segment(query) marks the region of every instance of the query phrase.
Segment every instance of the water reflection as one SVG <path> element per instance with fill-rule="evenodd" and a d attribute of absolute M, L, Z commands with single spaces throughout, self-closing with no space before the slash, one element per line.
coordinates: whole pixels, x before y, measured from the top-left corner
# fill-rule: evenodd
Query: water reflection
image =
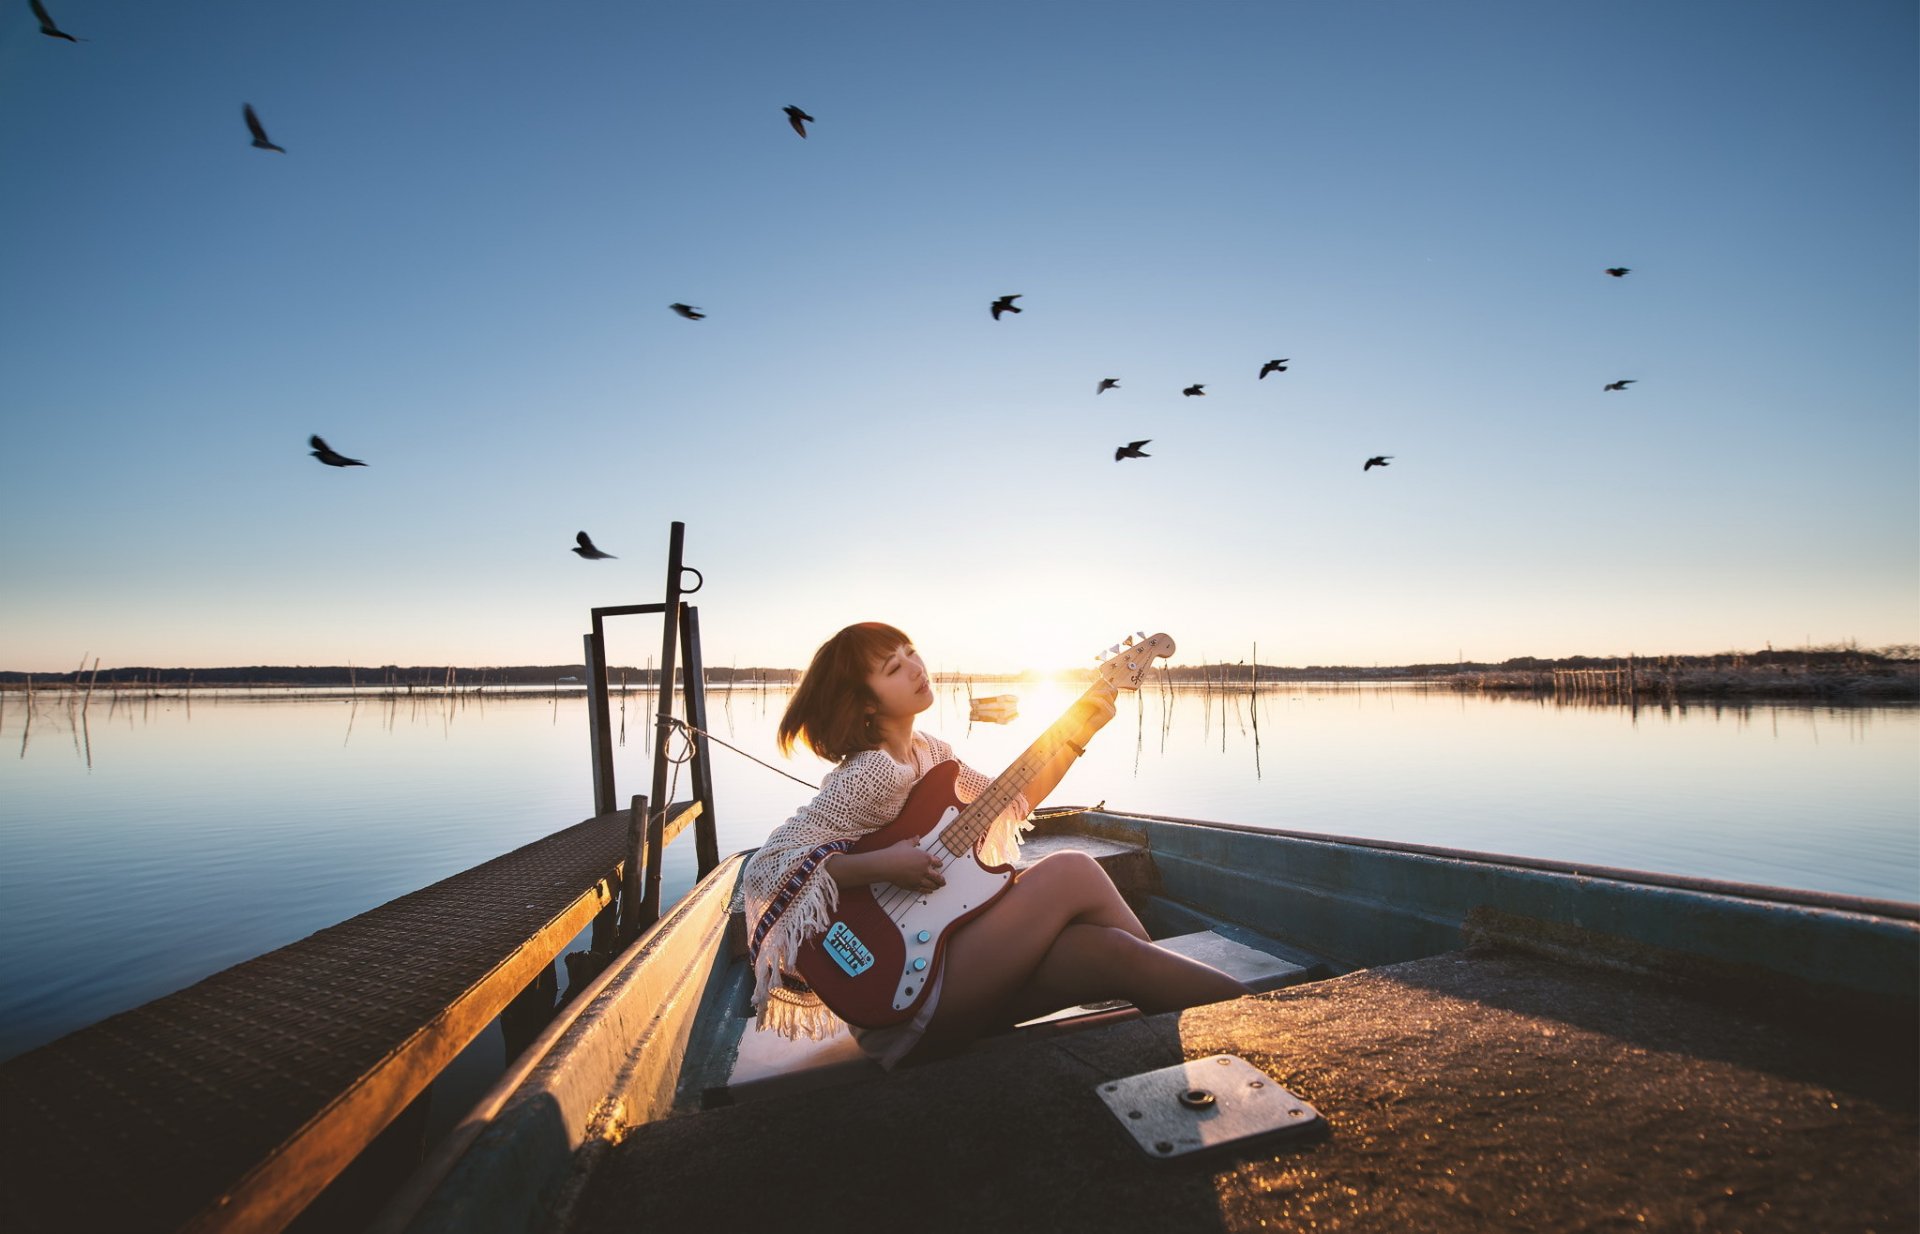
<path fill-rule="evenodd" d="M 194 981 L 571 824 L 593 812 L 585 700 L 576 689 L 339 692 L 293 701 L 251 693 L 109 690 L 98 734 L 83 692 L 0 693 L 0 740 L 18 741 L 18 756 L 0 765 L 0 1056 Z M 1217 683 L 1190 688 L 1150 679 L 1063 780 L 1054 804 L 1107 800 L 1117 809 L 1913 900 L 1920 899 L 1920 713 L 1911 707 L 1716 703 L 1631 706 L 1390 686 Z M 774 752 L 774 731 L 789 688 L 755 682 L 710 692 L 709 727 L 738 751 L 713 751 L 721 851 L 750 848 L 808 797 L 827 764 Z M 1018 693 L 1018 713 L 1003 724 L 972 722 L 966 685 L 944 682 L 922 724 L 989 773 L 1007 766 L 1081 694 L 1081 686 L 1021 681 L 995 692 Z M 651 782 L 653 691 L 635 690 L 632 738 L 615 750 L 615 780 L 626 795 Z M 673 897 L 693 881 L 692 845 L 668 849 L 665 892 Z M 116 911 L 97 911 L 104 887 Z"/>

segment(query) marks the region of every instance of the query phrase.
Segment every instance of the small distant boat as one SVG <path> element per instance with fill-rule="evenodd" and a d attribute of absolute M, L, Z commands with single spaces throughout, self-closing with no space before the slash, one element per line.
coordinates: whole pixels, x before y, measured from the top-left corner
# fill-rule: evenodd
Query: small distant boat
<path fill-rule="evenodd" d="M 1018 714 L 1018 697 L 1011 694 L 970 698 L 970 720 L 1005 724 L 1016 718 Z"/>

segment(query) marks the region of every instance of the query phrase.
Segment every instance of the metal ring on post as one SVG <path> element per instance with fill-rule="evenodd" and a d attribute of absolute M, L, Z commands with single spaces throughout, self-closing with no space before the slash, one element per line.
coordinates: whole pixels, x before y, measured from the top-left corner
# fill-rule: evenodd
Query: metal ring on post
<path fill-rule="evenodd" d="M 682 573 L 691 572 L 696 576 L 696 582 L 691 588 L 683 586 L 680 589 L 680 595 L 684 596 L 696 593 L 700 590 L 704 583 L 704 576 L 697 568 L 683 564 L 680 568 Z"/>

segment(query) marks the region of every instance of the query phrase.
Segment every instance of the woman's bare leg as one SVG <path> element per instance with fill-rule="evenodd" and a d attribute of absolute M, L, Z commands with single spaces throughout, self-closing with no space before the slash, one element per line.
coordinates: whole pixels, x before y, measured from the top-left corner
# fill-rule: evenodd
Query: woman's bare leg
<path fill-rule="evenodd" d="M 1248 986 L 1212 967 L 1108 927 L 1070 925 L 1058 936 L 1032 978 L 1013 997 L 1010 1014 L 1013 1023 L 1078 1004 L 1122 997 L 1148 1014 L 1218 1002 L 1252 993 Z"/>
<path fill-rule="evenodd" d="M 1009 890 L 979 917 L 960 928 L 949 942 L 939 1005 L 916 1057 L 930 1055 L 1026 1017 L 1097 998 L 1124 997 L 1147 1010 L 1163 1010 L 1233 997 L 1248 992 L 1245 986 L 1213 969 L 1152 946 L 1145 930 L 1098 863 L 1084 854 L 1062 853 L 1042 860 L 1019 875 Z M 1052 999 L 1051 1005 L 1020 1015 L 1029 1006 Z"/>

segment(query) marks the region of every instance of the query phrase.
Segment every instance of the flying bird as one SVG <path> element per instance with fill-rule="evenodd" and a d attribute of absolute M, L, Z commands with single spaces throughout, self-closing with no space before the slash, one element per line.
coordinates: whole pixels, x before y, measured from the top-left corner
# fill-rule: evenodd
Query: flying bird
<path fill-rule="evenodd" d="M 1125 446 L 1116 448 L 1114 456 L 1116 462 L 1126 458 L 1143 458 L 1152 457 L 1139 448 L 1149 443 L 1152 439 L 1145 439 L 1132 442 Z"/>
<path fill-rule="evenodd" d="M 1368 459 L 1363 466 L 1363 473 L 1375 466 L 1379 466 L 1384 467 L 1389 465 L 1388 460 L 1395 456 L 1373 456 Z"/>
<path fill-rule="evenodd" d="M 783 108 L 791 126 L 798 135 L 803 139 L 808 136 L 804 123 L 814 122 L 814 118 L 806 113 L 798 107 L 789 105 Z"/>
<path fill-rule="evenodd" d="M 334 467 L 367 466 L 362 460 L 347 457 L 338 453 L 328 446 L 318 434 L 310 436 L 309 443 L 313 448 L 310 453 L 323 464 Z"/>
<path fill-rule="evenodd" d="M 576 534 L 577 547 L 570 550 L 584 559 L 617 559 L 614 555 L 605 553 L 597 548 L 592 542 L 587 532 L 583 530 Z"/>
<path fill-rule="evenodd" d="M 995 320 L 999 320 L 1003 312 L 1021 313 L 1023 310 L 1011 302 L 1022 297 L 1017 294 L 1000 296 L 991 306 L 991 311 Z"/>
<path fill-rule="evenodd" d="M 252 145 L 257 148 L 285 153 L 284 149 L 270 141 L 259 118 L 250 104 L 243 104 L 245 121 L 252 135 Z"/>
<path fill-rule="evenodd" d="M 1620 391 L 1624 392 L 1627 386 L 1635 383 L 1635 379 L 1626 379 L 1608 383 L 1603 387 L 1603 391 Z"/>
<path fill-rule="evenodd" d="M 39 0 L 29 0 L 31 9 L 39 24 L 40 34 L 75 42 L 81 41 L 73 36 L 60 30 Z"/>
<path fill-rule="evenodd" d="M 703 320 L 706 315 L 697 308 L 683 303 L 674 303 L 669 306 L 672 311 L 685 318 L 691 320 Z"/>
<path fill-rule="evenodd" d="M 1203 383 L 1195 383 L 1182 390 L 1183 395 L 1188 397 L 1199 396 L 1205 396 L 1204 386 Z"/>
<path fill-rule="evenodd" d="M 1623 267 L 1613 267 L 1605 269 L 1605 273 L 1616 278 L 1620 278 L 1629 273 L 1631 268 Z"/>
<path fill-rule="evenodd" d="M 1263 380 L 1269 373 L 1278 372 L 1285 373 L 1290 360 L 1285 359 L 1267 361 L 1260 370 L 1259 379 Z"/>
<path fill-rule="evenodd" d="M 1119 388 L 1119 383 L 1118 379 L 1110 378 L 1103 378 L 1099 383 L 1096 390 L 1097 395 L 1104 392 L 1109 389 Z"/>

